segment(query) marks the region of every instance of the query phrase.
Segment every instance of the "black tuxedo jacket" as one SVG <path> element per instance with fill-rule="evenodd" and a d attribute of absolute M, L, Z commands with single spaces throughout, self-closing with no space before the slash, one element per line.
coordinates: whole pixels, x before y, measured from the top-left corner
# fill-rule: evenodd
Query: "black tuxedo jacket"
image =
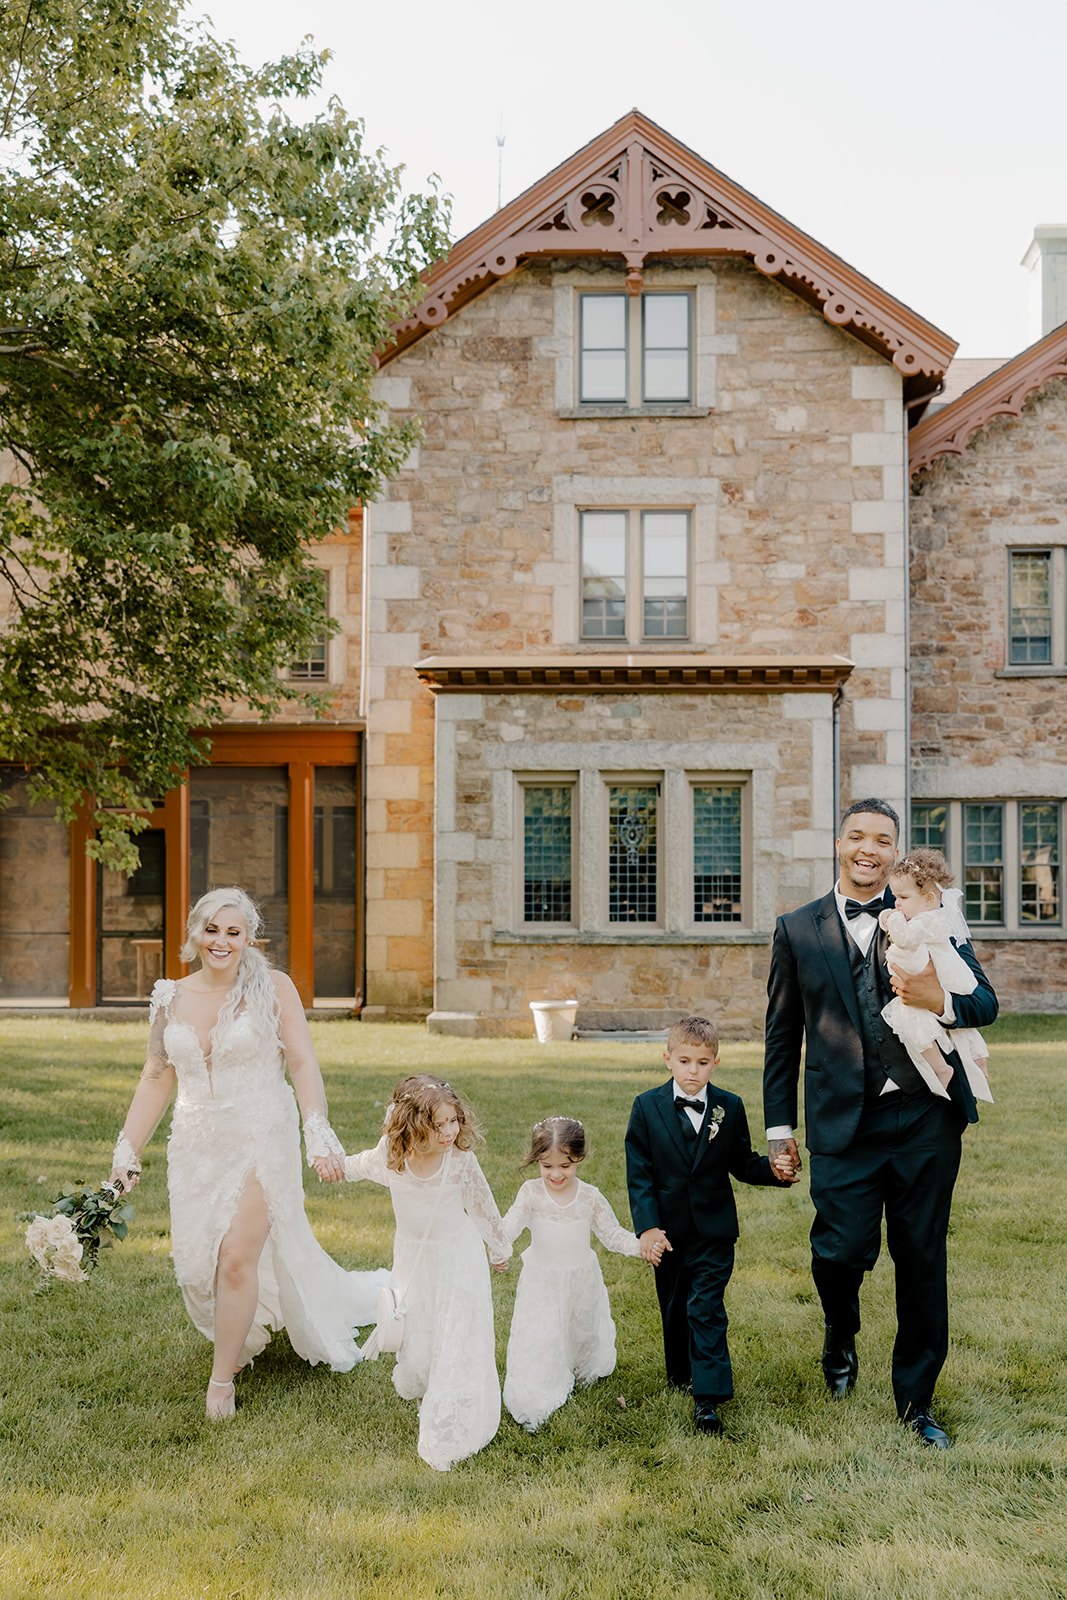
<path fill-rule="evenodd" d="M 804 1094 L 807 1148 L 816 1154 L 843 1152 L 855 1136 L 864 1107 L 865 1081 L 860 1012 L 850 960 L 849 943 L 832 893 L 778 919 L 771 952 L 765 1046 L 764 1111 L 767 1127 L 798 1125 L 798 1088 L 802 1041 L 805 1046 Z M 997 999 L 968 942 L 957 949 L 979 981 L 970 996 L 952 995 L 956 1026 L 981 1028 L 996 1019 Z M 977 1120 L 973 1101 L 959 1065 L 950 1084 L 950 1093 L 957 1101 L 963 1119 Z"/>
<path fill-rule="evenodd" d="M 694 1141 L 681 1124 L 685 1113 L 675 1109 L 673 1080 L 636 1098 L 625 1138 L 629 1202 L 635 1231 L 639 1235 L 651 1227 L 663 1228 L 675 1248 L 690 1238 L 732 1242 L 738 1236 L 738 1220 L 730 1175 L 746 1183 L 786 1187 L 774 1175 L 767 1159 L 752 1149 L 743 1102 L 738 1096 L 708 1084 L 706 1117 Z M 714 1108 L 722 1108 L 721 1122 L 713 1121 Z M 719 1131 L 709 1138 L 712 1126 Z"/>

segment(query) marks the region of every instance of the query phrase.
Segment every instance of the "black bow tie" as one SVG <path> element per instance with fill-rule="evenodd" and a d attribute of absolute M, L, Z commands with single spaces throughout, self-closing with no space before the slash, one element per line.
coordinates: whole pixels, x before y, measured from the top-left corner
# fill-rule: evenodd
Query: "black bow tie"
<path fill-rule="evenodd" d="M 846 919 L 851 920 L 861 915 L 877 916 L 885 907 L 884 898 L 880 897 L 863 903 L 850 899 L 845 899 L 844 912 Z"/>
<path fill-rule="evenodd" d="M 688 1099 L 680 1096 L 675 1096 L 675 1103 L 676 1107 L 689 1109 L 703 1115 L 705 1108 L 705 1103 L 701 1101 Z"/>

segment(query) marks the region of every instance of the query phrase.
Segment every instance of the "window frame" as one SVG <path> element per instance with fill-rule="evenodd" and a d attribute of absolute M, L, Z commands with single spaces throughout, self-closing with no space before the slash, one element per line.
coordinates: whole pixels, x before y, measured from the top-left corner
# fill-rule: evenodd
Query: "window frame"
<path fill-rule="evenodd" d="M 995 676 L 1019 677 L 1062 676 L 1067 672 L 1067 545 L 1028 542 L 1006 545 L 1004 577 L 1005 589 L 1003 667 Z M 1045 556 L 1049 560 L 1050 659 L 1046 662 L 1017 660 L 1013 656 L 1013 616 L 1017 608 L 1013 601 L 1015 559 L 1024 556 Z"/>
<path fill-rule="evenodd" d="M 514 774 L 516 799 L 515 814 L 515 847 L 514 902 L 517 913 L 513 924 L 525 932 L 544 930 L 548 938 L 555 933 L 576 931 L 580 925 L 579 839 L 580 831 L 580 774 L 575 771 L 557 771 L 535 772 L 525 770 Z M 528 920 L 525 913 L 525 888 L 526 882 L 525 795 L 527 790 L 537 788 L 567 788 L 570 792 L 570 901 L 571 915 L 568 921 Z"/>
<path fill-rule="evenodd" d="M 332 680 L 331 665 L 331 640 L 334 634 L 331 625 L 331 567 L 318 567 L 322 596 L 322 631 L 316 642 L 310 647 L 311 652 L 308 656 L 289 661 L 285 671 L 286 680 L 295 683 L 317 685 L 329 684 Z M 316 654 L 321 651 L 321 672 L 311 671 L 318 663 Z"/>
<path fill-rule="evenodd" d="M 618 933 L 625 930 L 662 931 L 665 926 L 666 875 L 667 869 L 666 853 L 663 849 L 665 804 L 667 788 L 664 771 L 637 770 L 618 771 L 600 770 L 598 774 L 601 788 L 601 825 L 599 833 L 601 851 L 600 892 L 600 915 L 602 928 L 609 933 Z M 656 791 L 656 900 L 655 915 L 652 919 L 612 920 L 610 916 L 611 881 L 611 793 L 613 789 L 654 787 Z"/>
<path fill-rule="evenodd" d="M 632 295 L 613 287 L 577 289 L 578 306 L 575 349 L 575 403 L 579 409 L 628 411 L 693 406 L 695 393 L 696 312 L 697 298 L 694 286 L 665 285 L 661 288 L 649 288 Z M 645 301 L 664 296 L 686 299 L 687 305 L 686 394 L 677 397 L 649 399 L 646 394 L 647 351 Z M 623 299 L 627 305 L 624 326 L 623 364 L 625 377 L 625 397 L 620 399 L 586 398 L 584 393 L 585 305 L 589 299 L 610 297 Z M 656 349 L 675 349 L 679 347 L 657 346 Z M 617 348 L 596 346 L 589 349 L 612 349 Z"/>
<path fill-rule="evenodd" d="M 1051 796 L 1028 796 L 941 800 L 924 798 L 913 802 L 909 837 L 912 848 L 926 842 L 929 830 L 924 828 L 924 837 L 916 838 L 915 811 L 935 811 L 943 806 L 945 814 L 944 843 L 931 845 L 943 851 L 965 896 L 961 906 L 973 936 L 980 938 L 1063 938 L 1067 933 L 1063 900 L 1064 829 L 1067 824 L 1067 798 Z M 983 865 L 965 859 L 967 807 L 974 805 L 999 807 L 1001 811 L 1001 921 L 979 921 L 968 914 L 966 898 L 966 874 L 968 865 Z M 1050 806 L 1056 809 L 1058 918 L 1041 921 L 1024 918 L 1023 872 L 1030 864 L 1023 861 L 1023 817 L 1027 806 Z"/>
<path fill-rule="evenodd" d="M 688 846 L 686 891 L 687 925 L 696 930 L 715 929 L 732 930 L 752 927 L 753 909 L 751 801 L 751 775 L 743 772 L 702 772 L 690 770 L 686 772 L 688 806 L 687 829 Z M 695 911 L 696 859 L 696 790 L 702 788 L 737 788 L 740 792 L 740 916 L 732 919 L 697 919 Z"/>
<path fill-rule="evenodd" d="M 680 645 L 692 642 L 693 630 L 694 505 L 645 505 L 635 506 L 587 505 L 577 507 L 578 527 L 577 637 L 583 644 L 618 645 Z M 584 550 L 586 517 L 625 516 L 624 631 L 618 634 L 585 633 L 585 597 Z M 685 518 L 685 625 L 682 633 L 646 633 L 646 551 L 645 520 L 648 516 L 676 515 Z"/>

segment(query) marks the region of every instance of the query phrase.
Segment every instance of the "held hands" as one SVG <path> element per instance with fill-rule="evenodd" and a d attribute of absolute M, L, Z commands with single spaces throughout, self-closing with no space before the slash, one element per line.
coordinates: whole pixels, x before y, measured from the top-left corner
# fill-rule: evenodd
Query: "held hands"
<path fill-rule="evenodd" d="M 902 999 L 905 1005 L 933 1012 L 938 1017 L 946 1010 L 945 994 L 939 980 L 932 959 L 919 974 L 909 974 L 889 969 L 893 991 Z"/>
<path fill-rule="evenodd" d="M 498 1273 L 507 1273 L 510 1266 L 510 1258 L 504 1258 L 500 1260 L 494 1260 L 490 1259 L 490 1263 L 492 1270 Z"/>
<path fill-rule="evenodd" d="M 653 1228 L 645 1231 L 639 1237 L 639 1245 L 641 1258 L 655 1267 L 659 1264 L 665 1251 L 672 1252 L 672 1247 L 664 1231 L 659 1228 Z"/>
<path fill-rule="evenodd" d="M 777 1139 L 768 1141 L 768 1158 L 772 1170 L 780 1182 L 797 1183 L 802 1166 L 802 1162 L 795 1139 L 791 1137 L 786 1139 Z"/>
<path fill-rule="evenodd" d="M 316 1172 L 320 1181 L 333 1182 L 343 1181 L 345 1175 L 344 1162 L 344 1157 L 332 1154 L 312 1157 L 311 1164 Z"/>

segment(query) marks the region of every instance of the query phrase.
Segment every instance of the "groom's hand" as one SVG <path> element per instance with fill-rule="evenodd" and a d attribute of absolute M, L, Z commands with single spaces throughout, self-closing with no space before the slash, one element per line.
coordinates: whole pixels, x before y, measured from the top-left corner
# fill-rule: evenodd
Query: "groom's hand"
<path fill-rule="evenodd" d="M 802 1167 L 802 1162 L 795 1138 L 790 1137 L 785 1139 L 773 1139 L 768 1141 L 768 1157 L 772 1168 L 780 1181 L 795 1181 Z"/>
<path fill-rule="evenodd" d="M 906 1005 L 929 1011 L 940 1017 L 946 1010 L 946 997 L 931 959 L 920 974 L 892 973 L 892 988 Z"/>

